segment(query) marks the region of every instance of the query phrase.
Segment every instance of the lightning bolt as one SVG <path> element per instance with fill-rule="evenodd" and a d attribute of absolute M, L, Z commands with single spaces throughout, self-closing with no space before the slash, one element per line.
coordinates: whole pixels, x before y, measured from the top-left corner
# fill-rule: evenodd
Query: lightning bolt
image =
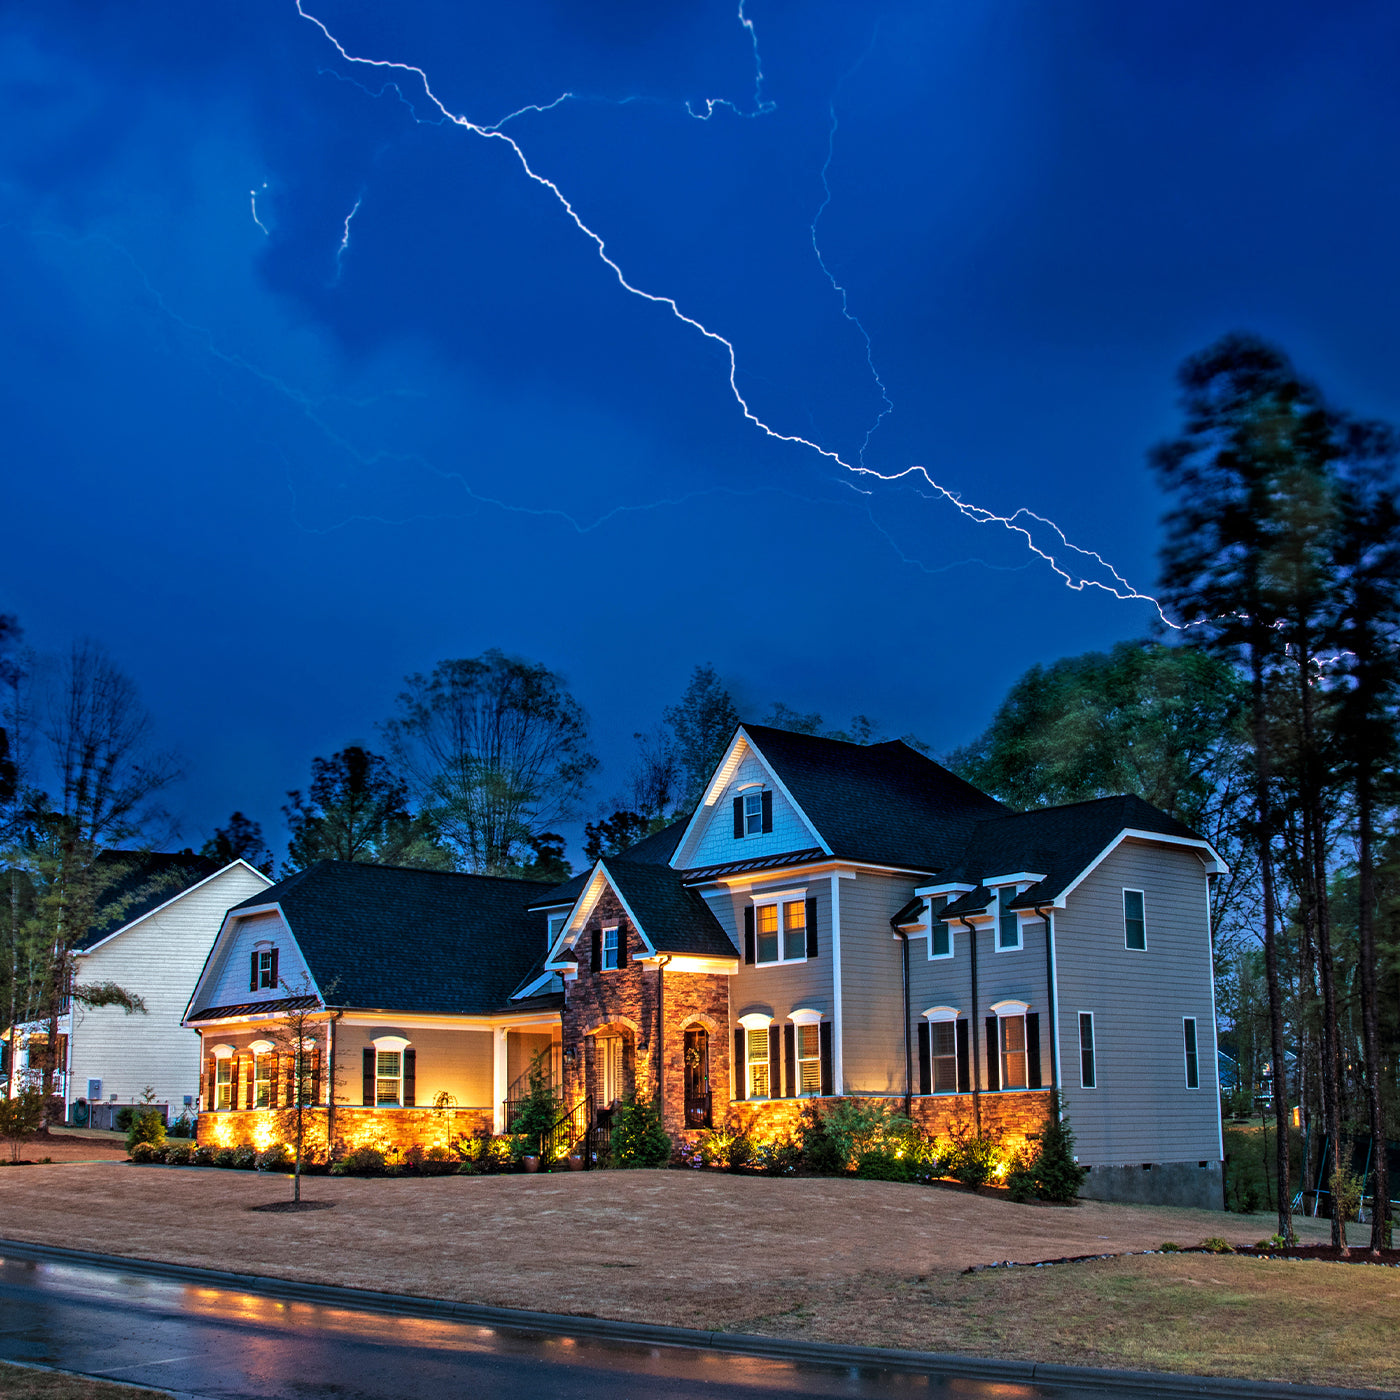
<path fill-rule="evenodd" d="M 264 235 L 270 237 L 270 233 L 267 227 L 263 224 L 258 215 L 256 202 L 258 194 L 269 187 L 265 180 L 258 189 L 250 190 L 250 201 L 252 217 L 254 222 Z"/>
<path fill-rule="evenodd" d="M 343 259 L 349 245 L 351 222 L 361 207 L 363 196 L 359 196 L 344 220 L 342 237 L 338 246 L 336 254 L 336 281 L 338 282 L 341 276 Z"/>
<path fill-rule="evenodd" d="M 673 297 L 644 289 L 629 281 L 621 265 L 608 254 L 606 240 L 585 222 L 558 183 L 533 168 L 520 144 L 498 126 L 487 127 L 451 110 L 436 96 L 425 69 L 405 61 L 369 58 L 350 53 L 322 20 L 305 9 L 302 0 L 294 0 L 298 15 L 316 27 L 344 62 L 389 74 L 410 75 L 443 120 L 485 140 L 503 142 L 529 180 L 550 193 L 581 234 L 593 244 L 598 258 L 611 270 L 624 292 L 670 311 L 675 318 L 723 350 L 728 362 L 728 386 L 744 418 L 769 439 L 802 448 L 851 474 L 891 483 L 920 476 L 940 498 L 978 525 L 994 525 L 1021 537 L 1030 553 L 1041 559 L 1072 591 L 1100 590 L 1119 600 L 1149 602 L 1167 627 L 1182 630 L 1165 615 L 1157 599 L 1136 589 L 1097 552 L 1070 544 L 1059 526 L 1023 506 L 1007 516 L 969 502 L 934 479 L 925 466 L 916 464 L 894 473 L 882 473 L 860 461 L 848 462 L 836 451 L 806 437 L 772 427 L 755 413 L 737 384 L 737 355 L 733 342 L 683 311 Z M 1111 577 L 1111 582 L 1072 573 L 1055 555 L 1038 544 L 1030 528 L 1021 521 L 1028 518 L 1047 526 L 1068 549 L 1097 563 Z M 752 38 L 757 60 L 757 35 L 740 2 L 739 19 Z M 759 64 L 757 72 L 761 98 L 762 69 Z"/>

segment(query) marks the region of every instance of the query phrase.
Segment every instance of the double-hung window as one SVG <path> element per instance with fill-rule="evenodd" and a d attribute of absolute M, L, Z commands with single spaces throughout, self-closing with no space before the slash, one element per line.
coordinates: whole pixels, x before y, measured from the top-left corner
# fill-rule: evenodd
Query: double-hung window
<path fill-rule="evenodd" d="M 1026 1028 L 1026 1019 L 1024 1015 L 998 1017 L 998 1028 L 1000 1043 L 1001 1073 L 1001 1088 L 1007 1090 L 1028 1088 Z"/>
<path fill-rule="evenodd" d="M 276 989 L 277 984 L 276 949 L 259 949 L 255 955 L 257 963 L 256 974 L 256 989 Z"/>
<path fill-rule="evenodd" d="M 803 1024 L 796 1027 L 797 1090 L 799 1095 L 819 1095 L 821 1091 L 820 1028 L 819 1024 Z"/>
<path fill-rule="evenodd" d="M 603 970 L 615 970 L 619 969 L 620 933 L 617 927 L 603 929 L 602 933 L 601 954 L 601 965 Z"/>
<path fill-rule="evenodd" d="M 1138 890 L 1124 889 L 1123 896 L 1125 949 L 1144 952 L 1147 946 L 1146 937 L 1144 892 Z"/>
<path fill-rule="evenodd" d="M 275 1052 L 261 1052 L 255 1054 L 254 1065 L 254 1107 L 259 1108 L 268 1108 L 271 1103 L 272 1080 L 276 1058 Z"/>
<path fill-rule="evenodd" d="M 378 1050 L 376 1054 L 376 1082 L 375 1101 L 378 1106 L 398 1106 L 402 1101 L 402 1077 L 403 1059 L 402 1052 L 397 1050 Z"/>
<path fill-rule="evenodd" d="M 929 916 L 930 920 L 929 958 L 941 958 L 953 956 L 951 925 L 936 916 L 949 902 L 947 896 L 935 896 L 930 899 Z"/>
<path fill-rule="evenodd" d="M 1096 1087 L 1096 1071 L 1094 1025 L 1093 1013 L 1081 1012 L 1079 1016 L 1079 1036 L 1081 1071 L 1081 1088 L 1092 1089 Z"/>
<path fill-rule="evenodd" d="M 748 1097 L 753 1098 L 766 1098 L 770 1096 L 770 1048 L 768 1028 L 748 1028 L 745 1037 L 748 1083 Z"/>
<path fill-rule="evenodd" d="M 806 960 L 808 944 L 808 910 L 806 897 L 780 899 L 754 905 L 755 963 L 766 964 Z"/>
<path fill-rule="evenodd" d="M 234 1057 L 230 1056 L 218 1058 L 216 1064 L 215 1087 L 215 1110 L 223 1111 L 231 1109 L 232 1105 Z"/>
<path fill-rule="evenodd" d="M 929 1026 L 930 1040 L 932 1091 L 936 1093 L 957 1093 L 958 1087 L 956 1040 L 956 1022 L 949 1020 L 931 1022 Z"/>
<path fill-rule="evenodd" d="M 763 827 L 763 795 L 761 791 L 751 791 L 743 794 L 743 828 L 745 836 L 761 834 Z"/>
<path fill-rule="evenodd" d="M 609 1107 L 621 1100 L 624 1094 L 624 1042 L 622 1036 L 604 1036 L 597 1039 L 598 1102 L 602 1107 Z"/>
<path fill-rule="evenodd" d="M 1200 1088 L 1198 1046 L 1197 1045 L 1197 1024 L 1195 1018 L 1183 1018 L 1185 1069 L 1185 1080 L 1187 1089 L 1196 1089 Z"/>
<path fill-rule="evenodd" d="M 1011 902 L 1016 898 L 1017 892 L 1014 886 L 1003 886 L 998 891 L 998 927 L 997 946 L 998 950 L 1018 949 L 1021 945 L 1021 936 L 1019 918 L 1017 912 L 1010 908 Z"/>

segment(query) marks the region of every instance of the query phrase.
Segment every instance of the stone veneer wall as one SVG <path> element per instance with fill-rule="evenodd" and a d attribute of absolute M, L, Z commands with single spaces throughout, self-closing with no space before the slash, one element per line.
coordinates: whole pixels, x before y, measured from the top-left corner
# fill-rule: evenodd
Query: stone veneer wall
<path fill-rule="evenodd" d="M 611 889 L 605 891 L 574 947 L 579 961 L 578 979 L 567 982 L 562 1020 L 566 1100 L 570 1103 L 597 1091 L 596 1033 L 601 1030 L 622 1032 L 624 1039 L 624 1091 L 646 1096 L 656 1093 L 657 967 L 628 961 L 617 970 L 595 971 L 592 964 L 593 931 L 616 925 L 628 955 L 643 951 L 644 945 Z M 722 1124 L 730 1105 L 730 1038 L 727 976 L 664 972 L 664 1127 L 673 1137 L 684 1131 L 684 1031 L 698 1023 L 708 1030 L 709 1070 L 713 1123 Z"/>
<path fill-rule="evenodd" d="M 982 1132 L 1014 1153 L 1026 1146 L 1029 1136 L 1042 1130 L 1051 1109 L 1051 1091 L 1021 1091 L 980 1095 Z M 845 1098 L 789 1099 L 738 1102 L 730 1105 L 728 1126 L 752 1133 L 781 1133 L 795 1128 L 807 1106 L 814 1103 L 826 1111 L 842 1103 L 875 1102 L 902 1112 L 903 1098 L 862 1099 L 853 1095 Z M 930 1136 L 950 1135 L 954 1130 L 971 1132 L 975 1127 L 973 1095 L 915 1096 L 912 1102 L 913 1120 Z"/>
<path fill-rule="evenodd" d="M 449 1139 L 491 1134 L 493 1113 L 488 1109 L 455 1109 L 449 1115 L 430 1108 L 370 1108 L 336 1104 L 334 1111 L 334 1135 L 337 1154 L 365 1145 L 401 1153 L 412 1146 L 427 1148 L 449 1145 Z M 220 1147 L 250 1143 L 260 1149 L 284 1142 L 291 1144 L 295 1137 L 295 1116 L 293 1112 L 272 1110 L 202 1112 L 198 1122 L 198 1144 Z M 318 1155 L 325 1154 L 327 1143 L 327 1108 L 304 1108 L 303 1131 L 306 1148 Z"/>

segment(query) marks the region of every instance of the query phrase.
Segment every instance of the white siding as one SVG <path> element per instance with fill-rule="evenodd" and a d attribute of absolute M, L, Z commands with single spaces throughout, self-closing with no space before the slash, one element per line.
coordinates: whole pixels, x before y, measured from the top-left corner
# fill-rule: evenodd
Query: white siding
<path fill-rule="evenodd" d="M 202 987 L 196 1011 L 209 1007 L 271 1001 L 302 993 L 300 988 L 315 990 L 308 970 L 291 933 L 278 913 L 271 912 L 239 918 L 230 929 Z M 279 957 L 278 978 L 286 987 L 251 990 L 251 953 L 258 944 L 270 944 L 277 948 Z"/>
<path fill-rule="evenodd" d="M 128 1015 L 116 1008 L 74 1009 L 74 1027 L 70 1048 L 73 1098 L 86 1095 L 88 1079 L 101 1079 L 104 1099 L 116 1094 L 122 1102 L 138 1099 L 149 1085 L 159 1102 L 168 1102 L 177 1117 L 186 1095 L 199 1099 L 199 1042 L 197 1033 L 180 1026 L 190 996 L 228 908 L 262 891 L 270 883 L 245 867 L 233 865 L 80 958 L 78 981 L 88 983 L 111 981 L 144 998 L 147 1013 Z"/>
<path fill-rule="evenodd" d="M 1212 1000 L 1212 969 L 1204 868 L 1195 853 L 1125 841 L 1067 900 L 1067 908 L 1054 916 L 1064 1092 L 1081 1162 L 1110 1165 L 1219 1159 L 1219 1105 Z M 1125 949 L 1122 889 L 1144 891 L 1147 932 L 1146 952 Z M 1097 1089 L 1080 1089 L 1078 1013 L 1094 1013 Z M 1185 1087 L 1183 1017 L 1196 1019 L 1200 1088 Z"/>
<path fill-rule="evenodd" d="M 763 764 L 749 751 L 740 762 L 735 775 L 703 819 L 704 825 L 692 836 L 683 853 L 683 863 L 691 868 L 812 848 L 820 844 L 818 836 L 776 787 Z M 772 792 L 773 818 L 771 832 L 739 838 L 734 837 L 732 802 L 744 785 L 761 781 Z"/>

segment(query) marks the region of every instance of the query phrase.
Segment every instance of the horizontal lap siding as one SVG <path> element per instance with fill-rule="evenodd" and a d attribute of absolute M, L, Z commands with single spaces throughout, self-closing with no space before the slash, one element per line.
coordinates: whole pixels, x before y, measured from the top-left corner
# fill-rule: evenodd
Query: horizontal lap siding
<path fill-rule="evenodd" d="M 89 984 L 111 981 L 143 998 L 147 1012 L 130 1015 L 115 1007 L 78 1010 L 71 1055 L 72 1097 L 86 1096 L 88 1079 L 101 1079 L 104 1100 L 115 1093 L 122 1102 L 140 1098 L 147 1087 L 178 1116 L 187 1095 L 199 1102 L 199 1034 L 180 1025 L 186 1006 L 228 908 L 266 888 L 265 883 L 240 866 L 220 874 L 79 960 L 78 981 Z"/>
<path fill-rule="evenodd" d="M 449 1093 L 461 1108 L 491 1108 L 493 1101 L 493 1033 L 486 1029 L 428 1029 L 396 1026 L 388 1022 L 375 1026 L 347 1025 L 342 1021 L 336 1032 L 337 1077 L 336 1102 L 353 1105 L 363 1104 L 362 1050 L 380 1036 L 400 1035 L 415 1049 L 416 1105 L 430 1107 L 440 1092 Z"/>
<path fill-rule="evenodd" d="M 757 1012 L 784 1021 L 792 1011 L 805 1008 L 819 1011 L 829 1020 L 833 1011 L 830 882 L 825 875 L 810 880 L 793 876 L 779 882 L 756 885 L 752 890 L 724 891 L 707 899 L 707 904 L 736 945 L 740 959 L 736 973 L 728 979 L 731 1023 L 748 1012 Z M 744 963 L 744 909 L 763 896 L 765 890 L 805 890 L 805 896 L 817 899 L 818 957 L 790 964 L 748 965 Z"/>
<path fill-rule="evenodd" d="M 685 857 L 687 866 L 696 867 L 807 849 L 818 844 L 816 837 L 780 791 L 776 790 L 762 765 L 750 753 L 741 762 L 734 778 L 716 803 L 692 852 Z M 762 782 L 772 792 L 772 828 L 771 832 L 738 838 L 733 835 L 733 800 L 742 784 Z"/>
<path fill-rule="evenodd" d="M 269 912 L 239 919 L 226 943 L 221 959 L 200 998 L 203 1007 L 236 1005 L 263 1000 L 275 1000 L 302 993 L 303 986 L 312 991 L 309 974 L 292 935 L 277 912 Z M 286 988 L 250 990 L 251 954 L 259 941 L 268 941 L 278 949 L 278 979 Z"/>
<path fill-rule="evenodd" d="M 905 1053 L 902 1027 L 903 985 L 900 940 L 893 935 L 889 920 L 912 897 L 915 884 L 912 878 L 862 872 L 840 881 L 842 998 L 841 1029 L 842 1086 L 844 1094 L 901 1095 L 905 1092 Z M 917 1090 L 917 1058 L 915 1054 L 913 1089 Z"/>
<path fill-rule="evenodd" d="M 1219 1107 L 1212 1008 L 1212 972 L 1204 869 L 1195 854 L 1125 842 L 1067 900 L 1067 908 L 1055 915 L 1063 1083 L 1070 1119 L 1084 1163 L 1118 1164 L 1219 1159 Z M 1125 950 L 1121 891 L 1126 887 L 1145 891 L 1147 951 Z M 1094 1013 L 1097 1089 L 1080 1089 L 1079 1012 Z M 1200 1089 L 1185 1087 L 1182 1019 L 1196 1018 Z"/>

